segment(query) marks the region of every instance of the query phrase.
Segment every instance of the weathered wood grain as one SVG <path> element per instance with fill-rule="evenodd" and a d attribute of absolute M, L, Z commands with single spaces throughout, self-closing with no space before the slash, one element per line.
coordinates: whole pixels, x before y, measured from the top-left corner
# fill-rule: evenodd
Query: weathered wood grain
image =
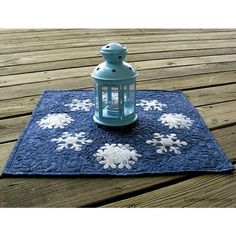
<path fill-rule="evenodd" d="M 21 115 L 25 115 L 31 113 L 35 107 L 38 101 L 40 96 L 38 95 L 34 96 L 21 98 L 12 99 L 3 101 L 0 101 L 0 119 L 4 118 L 8 118 Z"/>
<path fill-rule="evenodd" d="M 167 187 L 149 192 L 141 195 L 120 201 L 115 202 L 101 207 L 105 207 L 169 207 L 232 207 L 236 207 L 236 174 L 235 172 L 231 174 L 211 175 L 206 175 L 195 177 Z"/>
<path fill-rule="evenodd" d="M 0 30 L 0 34 L 9 34 L 11 35 L 13 33 L 19 33 L 21 34 L 27 32 L 36 32 L 41 31 L 48 30 L 50 29 L 22 29 L 24 28 L 19 29 L 15 28 L 17 29 L 10 28 L 12 29 L 3 28 L 1 29 Z M 51 29 L 49 30 L 53 30 L 55 29 Z"/>
<path fill-rule="evenodd" d="M 0 55 L 0 67 L 23 64 L 27 64 L 52 61 L 63 60 L 77 58 L 85 58 L 92 57 L 96 56 L 96 52 L 101 48 L 98 46 L 82 47 L 78 47 L 74 46 L 74 48 L 40 51 L 17 53 L 12 54 Z M 225 47 L 229 48 L 231 47 L 235 48 L 236 44 L 236 38 L 231 40 L 218 40 L 190 41 L 186 42 L 181 41 L 177 42 L 169 42 L 168 45 L 164 42 L 156 43 L 143 43 L 141 47 L 139 43 L 129 44 L 129 51 L 131 54 L 136 53 L 141 53 L 153 51 L 154 52 L 187 50 L 196 49 L 201 49 L 220 48 Z"/>
<path fill-rule="evenodd" d="M 173 59 L 168 61 L 164 60 L 155 60 L 155 62 L 142 64 L 142 62 L 136 62 L 136 66 L 139 67 L 138 70 L 139 73 L 138 80 L 146 80 L 164 78 L 176 77 L 196 74 L 196 75 L 208 73 L 220 72 L 231 71 L 235 71 L 236 61 L 220 62 L 213 62 L 205 63 L 204 59 L 197 62 L 197 64 L 187 65 L 181 65 L 182 60 L 176 59 L 175 64 Z M 75 78 L 85 77 L 83 78 L 76 81 L 83 83 L 82 79 L 87 80 L 87 86 L 91 86 L 91 78 L 90 73 L 94 70 L 95 66 L 87 66 L 89 67 L 84 67 L 65 69 L 39 72 L 24 74 L 20 74 L 4 76 L 0 76 L 0 88 L 8 86 L 26 84 L 47 81 L 51 81 L 72 78 L 77 79 Z M 162 63 L 167 65 L 161 65 Z M 0 95 L 2 93 L 0 89 Z M 1 96 L 0 101 L 1 99 L 4 96 Z M 186 64 L 188 61 L 186 59 Z M 188 62 L 191 63 L 191 61 Z"/>
<path fill-rule="evenodd" d="M 156 176 L 154 177 L 132 178 L 56 178 L 16 178 L 0 179 L 0 191 L 5 194 L 0 194 L 0 207 L 79 207 L 97 203 L 106 199 L 111 199 L 118 196 L 142 189 L 148 188 L 166 183 L 174 179 L 176 180 L 184 178 L 180 176 Z"/>
<path fill-rule="evenodd" d="M 186 91 L 184 92 L 185 94 L 190 100 L 194 106 L 198 106 L 208 104 L 214 104 L 220 102 L 226 101 L 235 100 L 236 96 L 236 84 L 232 84 L 230 85 L 225 85 L 207 88 L 192 90 Z"/>
<path fill-rule="evenodd" d="M 9 75 L 20 74 L 32 72 L 48 71 L 53 70 L 62 69 L 75 68 L 89 66 L 95 66 L 99 64 L 102 60 L 100 56 L 94 56 L 96 57 L 84 58 L 75 58 L 63 60 L 46 62 L 35 63 L 19 65 L 7 66 L 1 67 L 0 72 L 0 76 Z M 236 48 L 217 48 L 215 49 L 198 49 L 177 51 L 157 52 L 142 53 L 134 54 L 128 54 L 127 59 L 130 63 L 138 61 L 166 59 L 171 58 L 175 58 L 198 57 L 204 56 L 221 55 L 228 55 L 236 53 Z"/>
<path fill-rule="evenodd" d="M 0 39 L 6 41 L 10 39 L 13 39 L 17 37 L 18 40 L 22 39 L 26 40 L 26 39 L 38 37 L 42 38 L 46 38 L 51 37 L 55 38 L 56 36 L 60 36 L 60 37 L 69 35 L 84 36 L 88 37 L 87 33 L 88 34 L 95 35 L 103 35 L 108 33 L 112 34 L 113 33 L 119 34 L 126 33 L 133 35 L 131 34 L 145 33 L 145 34 L 149 32 L 150 33 L 155 32 L 155 30 L 149 29 L 132 30 L 131 28 L 130 30 L 124 29 L 91 29 L 72 29 L 74 30 L 66 29 L 60 29 L 56 30 L 34 31 L 22 32 L 24 33 L 19 32 L 5 33 L 0 35 Z M 162 31 L 165 32 L 167 31 Z"/>
<path fill-rule="evenodd" d="M 232 124 L 236 124 L 236 109 L 232 109 L 232 107 L 236 107 L 236 101 L 232 101 L 230 102 L 222 103 L 218 104 L 210 105 L 205 106 L 197 107 L 197 109 L 201 116 L 204 117 L 204 120 L 209 128 L 212 129 L 220 128 L 220 127 Z"/>
<path fill-rule="evenodd" d="M 28 42 L 33 41 L 56 40 L 76 38 L 81 37 L 87 40 L 92 37 L 101 38 L 107 37 L 108 35 L 113 36 L 127 35 L 129 36 L 133 35 L 137 36 L 142 35 L 151 35 L 156 34 L 160 35 L 167 34 L 176 34 L 174 35 L 183 34 L 190 34 L 195 33 L 199 34 L 203 33 L 204 34 L 210 32 L 220 32 L 223 34 L 227 32 L 233 32 L 233 29 L 203 29 L 205 30 L 197 29 L 70 29 L 60 29 L 58 30 L 52 30 L 53 32 L 49 30 L 40 32 L 28 32 L 21 33 L 17 32 L 15 35 L 10 33 L 5 33 L 0 36 L 0 41 L 17 43 L 23 41 Z"/>
<path fill-rule="evenodd" d="M 189 41 L 211 40 L 232 39 L 236 39 L 236 34 L 233 30 L 233 32 L 225 32 L 223 35 L 222 32 L 207 32 L 203 34 L 195 33 L 189 34 L 169 34 L 165 35 L 161 34 L 127 35 L 117 35 L 102 37 L 98 41 L 96 37 L 87 38 L 87 40 L 80 36 L 74 37 L 67 39 L 48 40 L 32 41 L 22 40 L 20 42 L 18 38 L 18 45 L 14 42 L 8 41 L 0 42 L 0 54 L 5 54 L 21 52 L 34 51 L 39 51 L 57 49 L 78 47 L 89 46 L 101 46 L 109 42 L 117 41 L 127 45 L 134 43 L 166 42 Z"/>
<path fill-rule="evenodd" d="M 88 67 L 83 67 L 81 68 L 67 69 L 63 70 L 47 71 L 27 74 L 23 74 L 11 76 L 5 76 L 0 78 L 1 82 L 1 86 L 18 84 L 43 81 L 49 81 L 49 84 L 58 83 L 53 80 L 58 80 L 70 78 L 74 81 L 74 88 L 80 87 L 80 84 L 86 81 L 86 85 L 81 86 L 91 86 L 92 81 L 90 76 L 86 78 L 85 77 L 89 74 Z M 222 62 L 224 63 L 203 64 L 186 66 L 182 66 L 167 68 L 156 69 L 144 70 L 139 70 L 139 75 L 138 80 L 147 80 L 161 78 L 166 78 L 183 76 L 188 75 L 209 73 L 213 72 L 230 71 L 235 70 L 236 62 Z M 0 100 L 12 98 L 5 92 L 7 91 L 3 88 L 0 88 Z M 83 79 L 76 79 L 80 77 L 84 77 Z M 65 80 L 66 83 L 69 83 L 69 80 Z M 91 72 L 94 67 L 91 67 L 90 73 Z M 8 89 L 14 90 L 14 87 Z M 19 85 L 16 87 L 20 89 Z M 29 85 L 25 85 L 26 88 Z M 34 86 L 33 84 L 29 86 Z M 44 87 L 43 83 L 41 83 Z"/>
<path fill-rule="evenodd" d="M 4 167 L 9 156 L 11 152 L 13 147 L 14 147 L 15 143 L 15 141 L 11 142 L 9 142 L 4 144 L 0 144 L 0 173 L 2 173 Z"/>
<path fill-rule="evenodd" d="M 16 140 L 21 132 L 23 131 L 23 129 L 26 125 L 30 117 L 31 116 L 20 116 L 20 117 L 1 120 L 0 121 L 0 143 L 9 141 Z"/>

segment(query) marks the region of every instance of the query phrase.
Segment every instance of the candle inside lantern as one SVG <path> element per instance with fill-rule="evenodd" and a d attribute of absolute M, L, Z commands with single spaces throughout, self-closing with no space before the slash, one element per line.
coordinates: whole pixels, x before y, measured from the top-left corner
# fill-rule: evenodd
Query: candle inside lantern
<path fill-rule="evenodd" d="M 118 89 L 109 87 L 107 92 L 105 93 L 104 94 L 104 101 L 106 105 L 104 106 L 106 106 L 104 111 L 107 112 L 107 115 L 112 116 L 117 116 L 118 114 L 119 105 L 118 107 L 119 99 Z"/>

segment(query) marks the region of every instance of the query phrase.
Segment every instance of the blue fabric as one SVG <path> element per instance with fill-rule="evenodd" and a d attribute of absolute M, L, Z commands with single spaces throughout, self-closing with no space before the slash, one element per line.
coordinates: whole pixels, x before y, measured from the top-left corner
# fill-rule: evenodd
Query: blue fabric
<path fill-rule="evenodd" d="M 42 96 L 27 126 L 15 146 L 4 169 L 3 174 L 14 175 L 112 175 L 126 176 L 129 175 L 194 172 L 225 172 L 234 170 L 233 166 L 216 142 L 202 119 L 198 113 L 181 91 L 137 91 L 137 104 L 140 104 L 141 99 L 148 101 L 158 100 L 160 103 L 164 104 L 159 110 L 152 107 L 146 111 L 144 106 L 138 105 L 136 109 L 138 116 L 138 121 L 131 126 L 120 128 L 110 128 L 99 126 L 93 122 L 94 106 L 90 106 L 87 110 L 76 110 L 72 111 L 70 106 L 65 104 L 71 104 L 73 99 L 83 100 L 91 99 L 93 103 L 93 91 L 73 90 L 71 91 L 46 91 Z M 58 143 L 54 140 L 60 138 L 63 132 L 74 133 L 85 132 L 86 140 L 79 148 L 81 150 L 76 150 L 69 145 L 65 148 L 58 150 Z M 49 114 L 67 114 L 73 120 L 63 127 L 51 128 L 44 128 L 39 124 L 42 119 Z M 162 114 L 183 114 L 192 121 L 189 127 L 176 128 L 166 125 L 159 120 Z M 113 157 L 120 153 L 134 155 L 133 159 L 128 155 L 125 162 L 124 158 L 122 163 L 108 163 L 106 167 L 104 159 L 98 157 L 105 149 L 99 149 L 106 144 L 110 147 L 111 144 L 116 147 Z M 163 142 L 165 145 L 167 135 L 174 133 L 177 138 L 173 140 L 179 140 L 179 148 L 178 154 L 170 150 L 170 146 L 166 145 L 167 151 L 162 152 L 156 147 L 162 144 L 153 145 L 154 133 L 157 133 L 163 137 Z M 119 146 L 124 148 L 125 143 L 129 151 L 120 152 Z"/>

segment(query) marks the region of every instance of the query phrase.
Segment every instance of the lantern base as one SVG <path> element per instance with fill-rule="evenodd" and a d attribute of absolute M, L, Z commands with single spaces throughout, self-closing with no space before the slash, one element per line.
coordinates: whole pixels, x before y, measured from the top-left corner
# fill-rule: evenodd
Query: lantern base
<path fill-rule="evenodd" d="M 120 120 L 116 122 L 117 121 L 115 121 L 111 123 L 111 121 L 107 122 L 109 121 L 99 120 L 94 114 L 93 118 L 94 122 L 101 125 L 106 126 L 115 127 L 119 127 L 129 125 L 135 122 L 138 118 L 137 114 L 135 114 L 134 118 L 126 119 L 122 121 L 120 121 Z"/>

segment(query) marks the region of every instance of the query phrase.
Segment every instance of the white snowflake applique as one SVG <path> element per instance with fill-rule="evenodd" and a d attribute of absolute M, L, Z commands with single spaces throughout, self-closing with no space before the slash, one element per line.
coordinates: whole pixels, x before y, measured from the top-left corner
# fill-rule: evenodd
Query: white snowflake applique
<path fill-rule="evenodd" d="M 75 120 L 70 117 L 70 116 L 64 113 L 52 113 L 54 114 L 49 114 L 41 119 L 41 120 L 36 122 L 42 129 L 46 129 L 46 128 L 50 129 L 57 128 L 63 128 L 69 124 L 73 121 Z"/>
<path fill-rule="evenodd" d="M 84 111 L 90 111 L 90 110 L 93 105 L 93 104 L 90 99 L 81 100 L 75 99 L 73 99 L 71 103 L 67 104 L 64 105 L 69 107 L 71 111 L 83 110 Z"/>
<path fill-rule="evenodd" d="M 172 150 L 175 154 L 179 154 L 181 153 L 180 150 L 181 147 L 187 145 L 187 142 L 183 141 L 179 141 L 181 140 L 177 139 L 176 134 L 173 133 L 169 135 L 162 135 L 158 133 L 154 133 L 154 139 L 145 141 L 147 144 L 151 144 L 156 147 L 156 152 L 160 154 L 161 154 L 168 151 L 172 152 Z"/>
<path fill-rule="evenodd" d="M 138 159 L 141 155 L 137 153 L 137 151 L 128 144 L 110 144 L 106 143 L 104 146 L 100 147 L 94 155 L 99 163 L 103 166 L 104 170 L 110 167 L 114 169 L 117 168 L 121 169 L 124 168 L 131 169 L 132 165 L 134 165 Z"/>
<path fill-rule="evenodd" d="M 161 103 L 157 100 L 145 100 L 141 99 L 139 104 L 138 102 L 136 105 L 136 106 L 140 106 L 142 107 L 144 111 L 155 110 L 162 111 L 164 107 L 167 107 L 167 105 L 163 103 Z"/>
<path fill-rule="evenodd" d="M 90 139 L 87 139 L 86 137 L 86 133 L 84 132 L 77 133 L 73 133 L 63 132 L 61 136 L 60 137 L 51 139 L 52 142 L 56 142 L 57 144 L 57 150 L 60 151 L 64 149 L 73 149 L 76 151 L 80 151 L 83 145 L 88 144 L 94 142 Z"/>
<path fill-rule="evenodd" d="M 184 128 L 190 129 L 194 121 L 192 120 L 188 117 L 182 114 L 170 113 L 166 113 L 162 115 L 161 116 L 158 120 L 159 121 L 166 126 L 169 126 L 170 129 L 177 128 L 175 129 Z"/>

